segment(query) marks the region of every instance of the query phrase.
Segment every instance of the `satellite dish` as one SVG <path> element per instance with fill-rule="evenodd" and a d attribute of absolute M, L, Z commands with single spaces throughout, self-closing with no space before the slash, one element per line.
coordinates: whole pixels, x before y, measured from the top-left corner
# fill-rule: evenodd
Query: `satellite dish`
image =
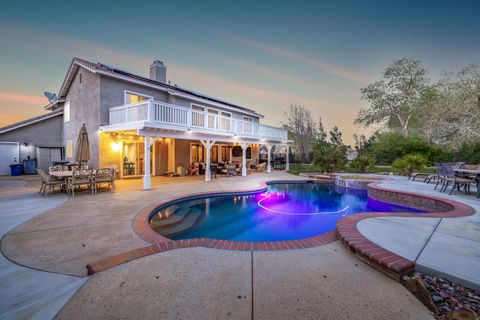
<path fill-rule="evenodd" d="M 58 100 L 58 98 L 56 94 L 48 92 L 44 92 L 45 97 L 46 96 L 50 103 L 52 103 Z"/>

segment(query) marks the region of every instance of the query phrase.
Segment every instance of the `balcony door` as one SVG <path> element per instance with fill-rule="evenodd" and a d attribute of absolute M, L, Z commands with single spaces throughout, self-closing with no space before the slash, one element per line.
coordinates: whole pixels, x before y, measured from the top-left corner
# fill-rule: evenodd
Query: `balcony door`
<path fill-rule="evenodd" d="M 191 105 L 192 113 L 192 126 L 195 127 L 204 128 L 205 126 L 205 107 L 200 105 L 193 104 Z"/>
<path fill-rule="evenodd" d="M 253 119 L 250 117 L 243 116 L 243 131 L 244 133 L 253 134 Z"/>
<path fill-rule="evenodd" d="M 232 114 L 229 112 L 222 111 L 221 113 L 221 117 L 219 123 L 219 129 L 225 131 L 231 131 L 231 122 Z"/>
<path fill-rule="evenodd" d="M 211 108 L 207 108 L 208 125 L 208 129 L 210 129 L 215 130 L 217 127 L 217 121 L 219 113 L 219 110 Z"/>

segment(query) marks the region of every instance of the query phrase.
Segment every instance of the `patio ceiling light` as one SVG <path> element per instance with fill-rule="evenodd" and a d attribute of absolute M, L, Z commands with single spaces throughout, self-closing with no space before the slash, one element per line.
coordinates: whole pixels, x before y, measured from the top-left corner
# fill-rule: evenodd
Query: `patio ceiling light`
<path fill-rule="evenodd" d="M 118 142 L 111 142 L 110 146 L 111 146 L 112 151 L 117 152 L 121 150 L 121 144 Z"/>

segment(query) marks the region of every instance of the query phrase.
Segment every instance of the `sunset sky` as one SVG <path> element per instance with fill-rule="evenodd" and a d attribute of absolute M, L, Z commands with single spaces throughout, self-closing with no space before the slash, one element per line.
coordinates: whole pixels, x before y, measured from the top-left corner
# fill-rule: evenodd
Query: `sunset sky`
<path fill-rule="evenodd" d="M 95 2 L 83 1 L 42 2 L 18 1 L 3 5 L 0 11 L 0 127 L 44 113 L 43 106 L 48 103 L 42 91 L 58 92 L 71 59 L 75 57 L 116 66 L 147 77 L 149 64 L 156 58 L 167 64 L 167 79 L 181 86 L 247 107 L 265 115 L 264 123 L 277 125 L 286 120 L 284 114 L 290 104 L 302 104 L 310 109 L 315 119 L 321 116 L 327 129 L 337 125 L 343 131 L 346 143 L 351 143 L 353 133 L 369 132 L 352 124 L 360 107 L 366 107 L 360 96 L 360 88 L 380 78 L 382 70 L 394 59 L 414 55 L 422 60 L 432 79 L 438 79 L 444 71 L 453 72 L 470 63 L 480 63 L 480 1 L 471 1 L 380 1 L 311 1 L 291 1 L 284 5 L 279 1 L 241 1 L 172 1 L 147 3 L 114 1 Z"/>

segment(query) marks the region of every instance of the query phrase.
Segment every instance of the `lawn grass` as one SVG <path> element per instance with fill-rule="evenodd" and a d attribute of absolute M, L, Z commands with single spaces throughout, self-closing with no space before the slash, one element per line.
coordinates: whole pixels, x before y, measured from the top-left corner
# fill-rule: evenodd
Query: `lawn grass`
<path fill-rule="evenodd" d="M 287 171 L 292 174 L 298 175 L 301 173 L 307 173 L 316 172 L 320 173 L 321 171 L 320 169 L 312 164 L 290 164 L 290 169 Z"/>
<path fill-rule="evenodd" d="M 290 169 L 287 171 L 292 174 L 298 175 L 301 173 L 321 173 L 321 169 L 311 164 L 290 164 Z M 365 173 L 374 173 L 387 172 L 400 173 L 399 169 L 393 168 L 390 166 L 375 166 L 375 168 L 370 169 Z M 355 173 L 359 172 L 350 167 L 347 167 L 336 171 L 336 172 Z M 416 171 L 423 173 L 434 173 L 434 167 L 429 167 Z"/>

